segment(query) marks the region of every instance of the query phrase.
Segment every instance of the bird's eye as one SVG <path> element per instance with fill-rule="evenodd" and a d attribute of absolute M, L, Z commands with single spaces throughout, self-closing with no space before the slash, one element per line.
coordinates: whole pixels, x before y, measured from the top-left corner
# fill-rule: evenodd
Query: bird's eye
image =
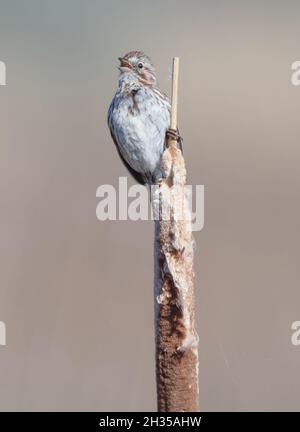
<path fill-rule="evenodd" d="M 138 68 L 141 69 L 143 68 L 143 63 L 139 62 L 141 63 L 138 63 Z"/>

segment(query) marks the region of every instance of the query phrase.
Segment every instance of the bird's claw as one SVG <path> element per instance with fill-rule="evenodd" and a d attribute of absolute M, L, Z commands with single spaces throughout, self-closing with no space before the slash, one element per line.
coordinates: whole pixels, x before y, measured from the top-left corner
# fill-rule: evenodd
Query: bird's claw
<path fill-rule="evenodd" d="M 176 130 L 169 128 L 166 133 L 167 138 L 167 142 L 169 138 L 170 139 L 176 141 L 177 143 L 178 148 L 182 151 L 182 147 L 183 139 L 179 133 L 178 129 Z M 167 145 L 168 147 L 168 142 Z"/>
<path fill-rule="evenodd" d="M 166 133 L 167 134 L 167 138 L 170 138 L 178 142 L 181 142 L 182 140 L 182 138 L 177 130 L 169 128 Z"/>

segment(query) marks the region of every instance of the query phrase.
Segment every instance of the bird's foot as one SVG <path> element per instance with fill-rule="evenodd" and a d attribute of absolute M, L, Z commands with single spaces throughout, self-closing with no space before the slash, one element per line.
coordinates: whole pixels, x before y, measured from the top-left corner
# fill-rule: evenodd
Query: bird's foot
<path fill-rule="evenodd" d="M 182 139 L 178 131 L 174 129 L 169 128 L 169 130 L 168 128 L 166 132 L 167 138 L 175 139 L 173 140 L 177 141 Z"/>
<path fill-rule="evenodd" d="M 168 139 L 170 139 L 174 140 L 178 143 L 178 147 L 182 150 L 182 145 L 183 139 L 180 134 L 178 130 L 177 128 L 177 130 L 169 128 L 168 130 L 167 128 L 166 135 Z"/>

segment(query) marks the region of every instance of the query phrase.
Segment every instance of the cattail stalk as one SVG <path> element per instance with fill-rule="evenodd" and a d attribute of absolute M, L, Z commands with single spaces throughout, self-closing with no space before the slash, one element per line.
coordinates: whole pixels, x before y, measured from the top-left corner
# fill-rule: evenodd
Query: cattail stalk
<path fill-rule="evenodd" d="M 162 167 L 165 174 L 165 178 L 159 187 L 153 201 L 153 206 L 159 209 L 159 217 L 155 221 L 154 244 L 154 284 L 156 359 L 157 397 L 159 412 L 186 412 L 199 411 L 198 364 L 198 338 L 195 328 L 194 269 L 194 252 L 189 203 L 186 191 L 186 171 L 184 159 L 175 139 L 169 138 L 167 147 L 162 158 Z M 177 106 L 179 59 L 174 57 L 173 64 L 172 95 L 171 129 L 177 130 Z"/>

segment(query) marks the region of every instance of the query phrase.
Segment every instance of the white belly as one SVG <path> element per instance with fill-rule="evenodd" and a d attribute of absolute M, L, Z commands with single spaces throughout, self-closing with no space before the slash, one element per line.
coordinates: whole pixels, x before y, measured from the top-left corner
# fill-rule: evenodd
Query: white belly
<path fill-rule="evenodd" d="M 158 103 L 154 97 L 142 93 L 136 95 L 134 106 L 131 99 L 125 98 L 119 101 L 112 114 L 111 124 L 114 124 L 114 133 L 120 150 L 123 156 L 128 163 L 135 171 L 145 174 L 154 173 L 159 167 L 161 158 L 164 148 L 166 131 L 169 126 L 170 120 L 168 106 Z"/>

